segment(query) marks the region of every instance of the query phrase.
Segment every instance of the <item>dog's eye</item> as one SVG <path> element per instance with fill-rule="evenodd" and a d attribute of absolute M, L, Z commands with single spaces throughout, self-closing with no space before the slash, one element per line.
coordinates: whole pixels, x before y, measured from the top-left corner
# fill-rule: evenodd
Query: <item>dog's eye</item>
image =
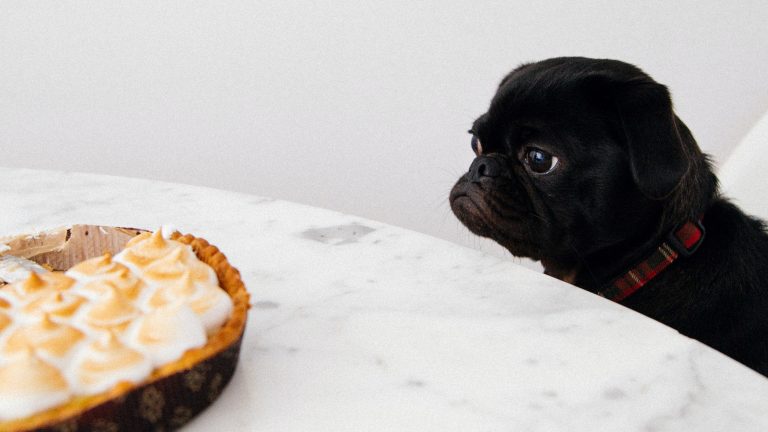
<path fill-rule="evenodd" d="M 530 147 L 525 150 L 524 161 L 531 171 L 537 174 L 546 174 L 552 171 L 557 167 L 559 160 L 558 158 L 540 149 L 534 147 Z"/>
<path fill-rule="evenodd" d="M 477 156 L 481 155 L 483 150 L 482 145 L 478 137 L 474 135 L 473 134 L 471 141 L 471 147 L 473 151 Z"/>

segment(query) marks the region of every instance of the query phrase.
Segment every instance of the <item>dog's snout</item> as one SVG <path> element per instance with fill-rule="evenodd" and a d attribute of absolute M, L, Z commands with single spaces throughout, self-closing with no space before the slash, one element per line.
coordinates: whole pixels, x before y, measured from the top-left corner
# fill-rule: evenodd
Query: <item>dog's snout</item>
<path fill-rule="evenodd" d="M 502 168 L 499 161 L 494 158 L 481 156 L 476 158 L 469 167 L 468 177 L 470 181 L 477 181 L 484 177 L 498 177 L 502 170 Z"/>

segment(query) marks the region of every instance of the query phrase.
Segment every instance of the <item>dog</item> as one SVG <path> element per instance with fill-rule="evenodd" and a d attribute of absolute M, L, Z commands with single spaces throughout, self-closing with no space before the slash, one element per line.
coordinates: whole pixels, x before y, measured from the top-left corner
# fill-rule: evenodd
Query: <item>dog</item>
<path fill-rule="evenodd" d="M 475 120 L 471 129 L 471 147 L 476 157 L 451 190 L 449 200 L 453 213 L 472 233 L 495 240 L 514 255 L 540 261 L 546 273 L 646 315 L 712 347 L 768 377 L 768 236 L 763 222 L 747 215 L 721 195 L 708 155 L 703 154 L 688 128 L 674 113 L 669 90 L 634 65 L 615 60 L 566 57 L 525 64 L 513 70 L 501 82 L 487 112 Z"/>

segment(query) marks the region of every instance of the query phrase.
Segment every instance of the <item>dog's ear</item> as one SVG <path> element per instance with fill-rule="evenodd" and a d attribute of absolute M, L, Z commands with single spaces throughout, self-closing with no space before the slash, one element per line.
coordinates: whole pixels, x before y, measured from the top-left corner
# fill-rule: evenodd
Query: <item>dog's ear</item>
<path fill-rule="evenodd" d="M 662 199 L 670 194 L 677 186 L 689 168 L 689 159 L 681 136 L 678 130 L 677 120 L 672 108 L 671 98 L 666 87 L 659 83 L 645 81 L 625 83 L 619 89 L 614 100 L 617 106 L 625 136 L 633 178 L 642 193 L 652 199 Z"/>
<path fill-rule="evenodd" d="M 678 127 L 678 120 L 673 111 L 670 95 L 666 87 L 654 81 L 637 69 L 638 73 L 628 77 L 614 74 L 602 75 L 599 80 L 604 86 L 608 80 L 608 93 L 603 93 L 603 97 L 608 96 L 613 109 L 617 112 L 626 145 L 633 178 L 640 191 L 651 199 L 663 199 L 673 192 L 688 170 L 690 162 L 686 147 Z"/>

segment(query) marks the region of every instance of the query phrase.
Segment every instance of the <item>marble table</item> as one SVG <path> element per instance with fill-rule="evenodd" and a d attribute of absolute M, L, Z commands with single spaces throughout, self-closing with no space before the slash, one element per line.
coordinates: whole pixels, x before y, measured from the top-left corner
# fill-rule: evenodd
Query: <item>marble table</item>
<path fill-rule="evenodd" d="M 768 379 L 673 330 L 615 304 L 515 264 L 421 234 L 353 216 L 272 199 L 198 187 L 107 176 L 0 168 L 0 233 L 12 234 L 76 223 L 85 223 L 152 228 L 168 223 L 216 243 L 241 271 L 253 301 L 238 370 L 220 399 L 184 429 L 192 431 L 768 431 Z"/>

